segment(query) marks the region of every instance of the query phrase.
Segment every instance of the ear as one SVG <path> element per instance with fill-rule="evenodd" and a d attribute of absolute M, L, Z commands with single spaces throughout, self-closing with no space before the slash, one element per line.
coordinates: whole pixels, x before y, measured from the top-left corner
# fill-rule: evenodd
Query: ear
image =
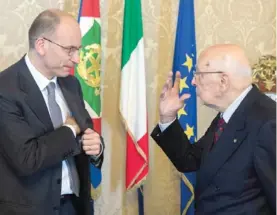
<path fill-rule="evenodd" d="M 221 73 L 220 83 L 220 87 L 222 91 L 225 91 L 229 88 L 230 84 L 230 80 L 227 74 L 223 73 L 222 75 Z"/>
<path fill-rule="evenodd" d="M 44 42 L 46 41 L 42 38 L 38 38 L 35 42 L 35 45 L 34 43 L 36 51 L 42 56 L 44 56 L 46 53 L 47 47 L 48 49 L 47 43 Z"/>

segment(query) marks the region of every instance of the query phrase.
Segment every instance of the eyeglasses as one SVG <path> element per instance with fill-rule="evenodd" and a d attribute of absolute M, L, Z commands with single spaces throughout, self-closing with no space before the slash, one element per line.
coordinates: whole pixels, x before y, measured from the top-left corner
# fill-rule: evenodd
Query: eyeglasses
<path fill-rule="evenodd" d="M 204 74 L 202 75 L 207 74 L 220 74 L 224 72 L 221 71 L 217 71 L 213 72 L 196 72 L 193 74 L 194 78 L 197 74 L 198 75 Z"/>
<path fill-rule="evenodd" d="M 58 46 L 67 51 L 68 55 L 71 57 L 72 57 L 74 53 L 79 52 L 82 47 L 78 47 L 80 48 L 72 46 L 68 47 L 64 46 L 52 41 L 53 40 L 51 40 L 47 38 L 43 37 L 43 39 Z"/>

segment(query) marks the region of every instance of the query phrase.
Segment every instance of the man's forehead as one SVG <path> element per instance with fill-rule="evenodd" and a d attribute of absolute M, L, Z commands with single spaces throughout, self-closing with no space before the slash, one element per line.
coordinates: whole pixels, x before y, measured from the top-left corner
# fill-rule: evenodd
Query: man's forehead
<path fill-rule="evenodd" d="M 231 69 L 234 69 L 235 65 L 239 64 L 244 65 L 249 68 L 249 63 L 247 58 L 242 48 L 236 45 L 232 44 L 221 44 L 217 45 L 211 46 L 204 50 L 200 55 L 198 61 L 197 69 L 201 71 L 205 71 L 209 72 L 213 71 L 227 71 Z"/>
<path fill-rule="evenodd" d="M 57 27 L 57 31 L 62 34 L 63 34 L 67 35 L 66 34 L 80 31 L 80 27 L 78 23 L 74 20 L 73 20 L 69 17 L 70 18 L 65 18 L 61 19 L 61 21 L 59 25 Z"/>
<path fill-rule="evenodd" d="M 212 55 L 214 56 L 209 56 L 202 58 L 200 58 L 197 65 L 197 69 L 200 71 L 206 72 L 223 71 L 226 69 L 226 65 L 227 57 L 220 55 Z"/>
<path fill-rule="evenodd" d="M 70 45 L 78 47 L 81 45 L 81 34 L 79 26 L 75 26 L 75 23 L 62 23 L 57 27 L 56 32 L 57 39 L 63 41 L 64 45 Z"/>

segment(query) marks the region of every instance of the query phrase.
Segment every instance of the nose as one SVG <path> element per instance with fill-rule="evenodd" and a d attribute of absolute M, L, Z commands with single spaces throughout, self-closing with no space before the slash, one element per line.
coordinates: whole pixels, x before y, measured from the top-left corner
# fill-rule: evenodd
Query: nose
<path fill-rule="evenodd" d="M 76 64 L 78 64 L 80 62 L 80 58 L 79 53 L 77 50 L 76 53 L 75 51 L 71 58 L 71 61 L 75 63 Z"/>
<path fill-rule="evenodd" d="M 194 76 L 191 82 L 192 86 L 196 86 L 195 76 Z"/>

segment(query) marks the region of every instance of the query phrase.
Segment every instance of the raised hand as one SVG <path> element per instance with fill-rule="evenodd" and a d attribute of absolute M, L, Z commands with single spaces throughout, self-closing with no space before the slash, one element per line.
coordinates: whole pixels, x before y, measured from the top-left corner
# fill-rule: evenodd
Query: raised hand
<path fill-rule="evenodd" d="M 181 77 L 180 72 L 176 72 L 174 84 L 172 87 L 173 79 L 173 74 L 174 73 L 170 72 L 166 81 L 163 87 L 160 97 L 159 114 L 160 112 L 160 121 L 161 123 L 165 123 L 173 121 L 176 117 L 178 110 L 184 106 L 184 100 L 188 99 L 190 96 L 190 94 L 183 94 L 180 98 L 179 95 L 179 91 L 180 79 Z"/>

